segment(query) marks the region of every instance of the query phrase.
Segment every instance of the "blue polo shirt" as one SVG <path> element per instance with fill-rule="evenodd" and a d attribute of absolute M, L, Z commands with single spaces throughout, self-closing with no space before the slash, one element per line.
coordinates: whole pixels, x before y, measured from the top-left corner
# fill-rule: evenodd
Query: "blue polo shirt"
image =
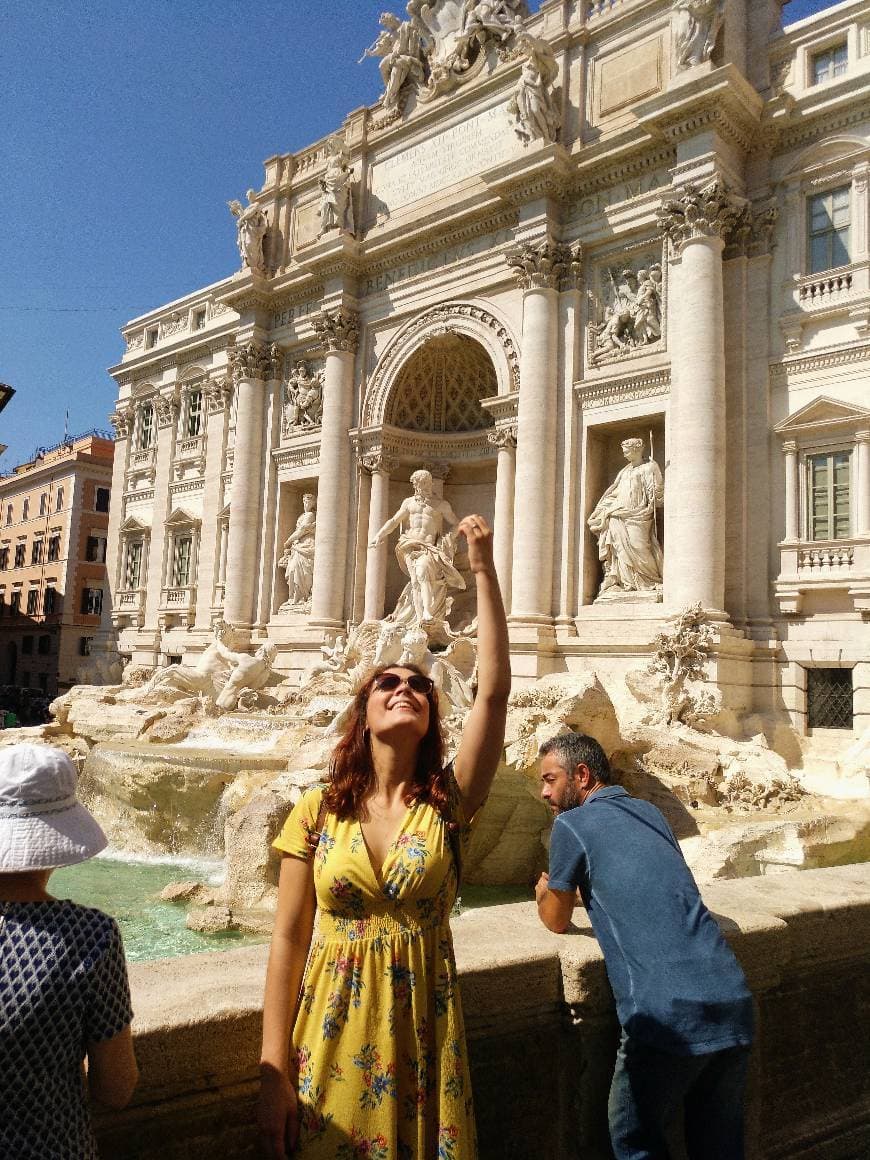
<path fill-rule="evenodd" d="M 550 844 L 550 889 L 569 892 L 579 888 L 604 957 L 621 1025 L 631 1038 L 673 1054 L 700 1055 L 751 1043 L 753 1027 L 752 1000 L 742 970 L 703 901 L 673 833 L 661 812 L 648 802 L 630 797 L 621 786 L 607 786 L 591 794 L 583 805 L 556 816 Z"/>

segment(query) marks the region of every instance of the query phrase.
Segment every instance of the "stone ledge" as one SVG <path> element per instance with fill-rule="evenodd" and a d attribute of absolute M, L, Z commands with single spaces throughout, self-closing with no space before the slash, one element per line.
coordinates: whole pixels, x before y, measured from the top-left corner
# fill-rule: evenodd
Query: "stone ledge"
<path fill-rule="evenodd" d="M 170 1157 L 204 1157 L 238 1133 L 232 1156 L 253 1156 L 253 1106 L 267 947 L 261 946 L 131 966 L 136 1047 L 143 1079 L 129 1110 L 97 1117 L 98 1134 L 114 1160 L 146 1160 L 166 1155 L 164 1132 L 182 1133 Z M 517 1108 L 524 1102 L 524 1077 L 536 1050 L 543 1055 L 533 1066 L 543 1068 L 554 1052 L 585 1053 L 604 1086 L 612 1060 L 608 1028 L 613 1029 L 613 1005 L 601 954 L 582 909 L 566 935 L 553 935 L 540 925 L 533 902 L 465 912 L 453 925 L 474 1076 L 482 1159 L 499 1156 L 499 1120 L 491 1115 L 493 1099 L 501 1106 L 508 1090 Z M 764 1089 L 801 1065 L 787 1046 L 789 1035 L 808 1032 L 791 1026 L 796 1015 L 778 1014 L 785 997 L 820 988 L 831 972 L 859 977 L 870 956 L 870 864 L 713 883 L 703 893 L 744 966 L 763 1015 L 758 1069 Z M 776 1113 L 765 1102 L 760 1111 L 762 1138 L 772 1114 L 774 1134 L 757 1155 L 781 1155 L 785 1128 L 777 1130 L 777 1119 L 789 1124 L 788 1139 L 810 1139 L 819 1132 L 818 1109 L 792 1103 L 787 1089 Z M 870 1114 L 870 1101 L 863 1097 L 846 1108 L 829 1108 L 829 1119 L 842 1118 L 842 1134 L 850 1136 Z M 826 1030 L 812 1014 L 806 1051 L 821 1051 Z M 858 1041 L 835 1062 L 845 1075 L 852 1066 Z M 800 1156 L 823 1156 L 810 1143 Z M 562 1157 L 555 1141 L 548 1155 Z"/>

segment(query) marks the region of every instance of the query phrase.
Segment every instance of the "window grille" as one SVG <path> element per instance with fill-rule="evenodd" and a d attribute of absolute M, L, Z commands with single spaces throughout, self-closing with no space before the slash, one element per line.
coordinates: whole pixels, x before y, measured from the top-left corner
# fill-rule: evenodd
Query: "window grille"
<path fill-rule="evenodd" d="M 808 726 L 812 729 L 853 729 L 853 689 L 852 670 L 841 668 L 814 668 L 807 671 L 807 690 Z"/>

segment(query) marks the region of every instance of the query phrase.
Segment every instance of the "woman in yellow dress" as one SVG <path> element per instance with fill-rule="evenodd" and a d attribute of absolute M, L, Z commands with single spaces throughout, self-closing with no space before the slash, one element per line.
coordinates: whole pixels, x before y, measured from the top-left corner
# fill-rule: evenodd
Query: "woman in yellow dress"
<path fill-rule="evenodd" d="M 288 1151 L 307 1160 L 477 1160 L 469 1070 L 449 920 L 458 887 L 456 858 L 489 791 L 502 751 L 510 674 L 506 620 L 493 564 L 491 531 L 482 516 L 468 516 L 461 523 L 478 599 L 478 687 L 454 764 L 445 768 L 436 694 L 429 678 L 410 665 L 376 669 L 357 693 L 347 728 L 333 755 L 327 788 L 308 791 L 291 813 L 275 845 L 283 853 L 278 904 L 266 982 L 259 1123 L 268 1160 L 283 1160 Z"/>

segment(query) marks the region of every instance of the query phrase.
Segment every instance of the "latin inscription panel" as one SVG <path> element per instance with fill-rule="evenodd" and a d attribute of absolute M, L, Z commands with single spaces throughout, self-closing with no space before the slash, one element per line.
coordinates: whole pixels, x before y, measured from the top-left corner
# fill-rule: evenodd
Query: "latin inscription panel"
<path fill-rule="evenodd" d="M 372 169 L 371 186 L 375 215 L 393 212 L 401 207 L 431 195 L 513 157 L 523 150 L 509 120 L 504 104 L 483 111 L 465 121 L 441 131 L 393 156 L 375 164 Z"/>

